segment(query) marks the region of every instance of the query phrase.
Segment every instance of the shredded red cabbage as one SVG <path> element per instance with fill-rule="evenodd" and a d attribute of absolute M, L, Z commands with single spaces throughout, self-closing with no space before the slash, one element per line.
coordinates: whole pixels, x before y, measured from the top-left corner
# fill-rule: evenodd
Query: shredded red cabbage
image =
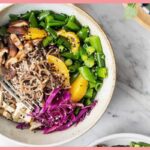
<path fill-rule="evenodd" d="M 42 126 L 41 129 L 43 129 L 43 133 L 46 134 L 56 131 L 64 130 L 70 127 L 74 124 L 76 124 L 83 120 L 90 110 L 92 110 L 95 105 L 96 105 L 96 101 L 94 101 L 91 105 L 87 106 L 85 106 L 82 104 L 78 103 L 76 104 L 71 101 L 71 96 L 69 92 L 70 91 L 64 90 L 59 89 L 61 88 L 57 88 L 53 90 L 50 95 L 47 99 L 43 107 L 43 108 L 36 107 L 32 113 L 31 115 L 34 120 L 40 122 Z M 80 111 L 78 115 L 76 116 L 74 113 L 74 112 L 77 107 L 80 107 Z"/>

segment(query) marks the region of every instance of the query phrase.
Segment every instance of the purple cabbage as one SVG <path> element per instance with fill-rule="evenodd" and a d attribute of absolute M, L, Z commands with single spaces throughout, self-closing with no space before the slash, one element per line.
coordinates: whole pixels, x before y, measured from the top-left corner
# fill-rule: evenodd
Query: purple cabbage
<path fill-rule="evenodd" d="M 71 100 L 71 96 L 68 90 L 62 90 L 59 88 L 55 88 L 50 94 L 50 95 L 45 102 L 44 106 L 42 108 L 38 107 L 35 108 L 31 115 L 34 120 L 40 122 L 42 126 L 41 129 L 42 129 L 44 134 L 47 134 L 55 131 L 59 131 L 64 130 L 70 127 L 74 124 L 77 124 L 84 119 L 87 114 L 91 111 L 96 104 L 96 101 L 94 101 L 91 105 L 87 106 L 82 105 L 84 104 L 78 103 L 73 103 Z M 80 109 L 80 111 L 78 115 L 75 115 L 74 112 L 77 107 L 81 108 Z"/>

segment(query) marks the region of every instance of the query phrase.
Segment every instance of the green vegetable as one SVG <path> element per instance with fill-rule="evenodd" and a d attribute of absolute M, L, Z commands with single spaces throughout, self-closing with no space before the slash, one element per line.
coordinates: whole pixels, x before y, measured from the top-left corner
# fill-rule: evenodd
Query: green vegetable
<path fill-rule="evenodd" d="M 101 68 L 97 68 L 97 76 L 101 78 L 106 78 L 107 76 L 107 68 L 103 67 L 99 67 Z"/>
<path fill-rule="evenodd" d="M 1 26 L 0 29 L 0 36 L 5 36 L 7 33 L 7 28 L 5 26 Z"/>
<path fill-rule="evenodd" d="M 50 13 L 50 11 L 46 11 L 48 10 L 41 12 L 38 17 L 39 21 L 40 20 L 46 19 L 44 18 L 47 17 Z"/>
<path fill-rule="evenodd" d="M 49 22 L 48 22 L 46 27 L 48 28 L 51 27 L 60 27 L 66 24 L 66 22 L 64 21 L 50 20 L 50 19 L 49 17 Z M 51 17 L 51 19 L 52 19 L 52 18 Z"/>
<path fill-rule="evenodd" d="M 84 61 L 88 59 L 88 56 L 85 49 L 81 47 L 80 47 L 79 51 L 81 59 Z"/>
<path fill-rule="evenodd" d="M 88 46 L 87 48 L 86 46 L 86 52 L 90 55 L 94 53 L 95 51 L 95 50 L 92 46 Z"/>
<path fill-rule="evenodd" d="M 73 63 L 71 59 L 69 59 L 65 60 L 66 67 L 67 66 L 71 66 Z"/>
<path fill-rule="evenodd" d="M 63 37 L 59 37 L 57 41 L 56 40 L 56 44 L 60 46 L 61 45 L 66 46 L 64 47 L 70 50 L 71 46 L 70 42 L 65 38 Z"/>
<path fill-rule="evenodd" d="M 38 27 L 37 17 L 36 19 L 34 12 L 31 12 L 29 19 L 30 25 L 30 27 Z"/>
<path fill-rule="evenodd" d="M 99 53 L 103 53 L 101 42 L 99 36 L 93 35 L 85 39 L 85 42 L 90 43 L 91 46 Z"/>
<path fill-rule="evenodd" d="M 81 27 L 80 26 L 80 25 L 77 21 L 75 17 L 76 16 L 70 16 L 66 25 L 67 28 L 74 31 L 79 31 Z"/>
<path fill-rule="evenodd" d="M 42 42 L 43 46 L 46 47 L 48 46 L 53 39 L 52 36 L 47 36 Z"/>
<path fill-rule="evenodd" d="M 95 83 L 96 82 L 95 77 L 88 67 L 86 66 L 82 66 L 84 67 L 80 67 L 79 70 L 79 71 L 85 79 L 91 82 Z"/>
<path fill-rule="evenodd" d="M 90 82 L 89 84 L 89 88 L 93 89 L 93 88 L 97 91 L 102 85 L 102 83 L 98 81 L 95 83 Z"/>
<path fill-rule="evenodd" d="M 29 18 L 31 14 L 31 12 L 26 12 L 26 13 L 21 15 L 21 18 L 27 20 L 29 20 Z"/>
<path fill-rule="evenodd" d="M 63 52 L 65 48 L 63 45 L 61 45 L 59 46 L 60 52 Z"/>
<path fill-rule="evenodd" d="M 90 68 L 94 66 L 95 63 L 94 58 L 95 57 L 90 56 L 92 57 L 90 57 L 86 60 L 84 62 L 85 65 Z"/>
<path fill-rule="evenodd" d="M 10 14 L 9 17 L 11 21 L 17 21 L 19 18 L 19 16 L 15 14 Z"/>
<path fill-rule="evenodd" d="M 54 19 L 61 21 L 65 21 L 68 17 L 67 15 L 62 13 L 58 14 L 53 13 L 55 14 L 53 14 Z"/>
<path fill-rule="evenodd" d="M 72 73 L 77 72 L 79 67 L 80 67 L 80 63 L 79 62 L 75 62 L 73 65 L 68 67 L 69 71 Z"/>
<path fill-rule="evenodd" d="M 64 52 L 60 54 L 62 55 L 60 56 L 62 56 L 69 59 L 76 60 L 78 59 L 76 54 L 75 56 L 73 53 L 69 52 Z"/>
<path fill-rule="evenodd" d="M 54 17 L 52 15 L 48 15 L 45 19 L 46 24 L 47 24 L 52 21 L 54 21 Z"/>
<path fill-rule="evenodd" d="M 39 23 L 39 27 L 40 26 L 44 28 L 46 27 L 46 25 L 44 21 L 42 21 Z"/>
<path fill-rule="evenodd" d="M 102 83 L 98 82 L 95 84 L 95 89 L 97 92 L 102 85 Z"/>
<path fill-rule="evenodd" d="M 78 35 L 80 39 L 84 41 L 88 36 L 90 31 L 89 32 L 89 27 L 85 26 L 86 27 L 82 27 L 81 30 L 76 34 Z"/>
<path fill-rule="evenodd" d="M 130 147 L 150 147 L 150 144 L 149 143 L 141 142 L 131 142 L 130 145 Z"/>
<path fill-rule="evenodd" d="M 56 31 L 49 27 L 45 29 L 47 30 L 46 31 L 55 39 L 57 39 L 57 35 Z"/>
<path fill-rule="evenodd" d="M 88 89 L 85 96 L 87 98 L 92 98 L 93 94 L 93 89 L 89 88 Z"/>
<path fill-rule="evenodd" d="M 75 81 L 79 74 L 79 72 L 76 73 L 71 75 L 71 79 L 70 82 L 73 83 Z"/>
<path fill-rule="evenodd" d="M 131 3 L 127 4 L 127 5 L 125 9 L 125 17 L 128 19 L 135 18 L 137 15 L 136 3 Z"/>
<path fill-rule="evenodd" d="M 74 112 L 75 115 L 78 115 L 81 109 L 80 107 L 77 107 Z"/>
<path fill-rule="evenodd" d="M 96 59 L 99 67 L 105 67 L 105 55 L 104 54 L 96 53 Z"/>
<path fill-rule="evenodd" d="M 85 99 L 84 104 L 87 106 L 91 104 L 93 102 L 89 99 Z"/>

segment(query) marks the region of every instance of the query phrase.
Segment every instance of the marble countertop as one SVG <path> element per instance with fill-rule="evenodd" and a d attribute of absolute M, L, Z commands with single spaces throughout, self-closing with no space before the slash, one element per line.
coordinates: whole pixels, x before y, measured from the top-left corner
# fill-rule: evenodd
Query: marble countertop
<path fill-rule="evenodd" d="M 149 87 L 150 75 L 150 32 L 142 27 L 136 22 L 132 20 L 126 20 L 124 16 L 124 10 L 122 4 L 83 4 L 78 6 L 89 13 L 92 16 L 101 24 L 109 39 L 113 47 L 116 59 L 117 69 L 117 81 L 115 91 L 110 104 L 108 108 L 102 117 L 96 125 L 92 129 L 82 136 L 75 140 L 71 142 L 65 144 L 62 146 L 86 146 L 97 139 L 111 134 L 118 133 L 138 133 L 148 135 L 150 136 L 150 123 L 149 119 L 150 115 L 150 85 Z M 8 142 L 10 146 L 19 146 L 19 145 L 1 136 L 0 137 L 0 146 L 8 146 Z"/>

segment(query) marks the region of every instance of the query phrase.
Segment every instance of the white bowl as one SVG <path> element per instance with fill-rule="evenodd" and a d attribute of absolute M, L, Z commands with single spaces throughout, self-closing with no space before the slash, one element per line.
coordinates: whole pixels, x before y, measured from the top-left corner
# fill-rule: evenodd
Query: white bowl
<path fill-rule="evenodd" d="M 110 44 L 105 34 L 99 25 L 87 14 L 76 6 L 69 4 L 15 4 L 3 9 L 0 13 L 0 18 L 1 20 L 0 25 L 8 22 L 8 14 L 15 13 L 13 14 L 18 14 L 23 13 L 30 10 L 52 10 L 59 13 L 65 13 L 69 15 L 75 15 L 80 22 L 84 25 L 88 25 L 90 27 L 92 35 L 93 34 L 95 34 L 100 36 L 103 48 L 104 53 L 106 57 L 106 65 L 108 69 L 108 78 L 105 79 L 104 82 L 103 86 L 96 96 L 97 101 L 98 99 L 98 103 L 96 106 L 92 111 L 89 116 L 86 117 L 84 121 L 80 123 L 76 126 L 72 126 L 71 128 L 64 131 L 52 133 L 47 135 L 44 135 L 40 132 L 34 133 L 28 130 L 19 130 L 15 128 L 16 124 L 3 118 L 0 118 L 0 133 L 10 139 L 23 143 L 27 145 L 43 145 L 54 146 L 62 144 L 66 142 L 68 142 L 78 137 L 83 134 L 91 128 L 99 119 L 102 115 L 106 109 L 111 99 L 115 85 L 116 75 L 116 70 L 114 57 L 112 49 Z"/>
<path fill-rule="evenodd" d="M 109 146 L 120 145 L 128 145 L 132 142 L 134 141 L 135 142 L 141 142 L 150 143 L 150 137 L 145 136 L 140 134 L 124 133 L 118 133 L 120 134 L 115 134 L 104 137 L 97 140 L 90 144 L 89 146 L 96 146 L 100 144 Z"/>

